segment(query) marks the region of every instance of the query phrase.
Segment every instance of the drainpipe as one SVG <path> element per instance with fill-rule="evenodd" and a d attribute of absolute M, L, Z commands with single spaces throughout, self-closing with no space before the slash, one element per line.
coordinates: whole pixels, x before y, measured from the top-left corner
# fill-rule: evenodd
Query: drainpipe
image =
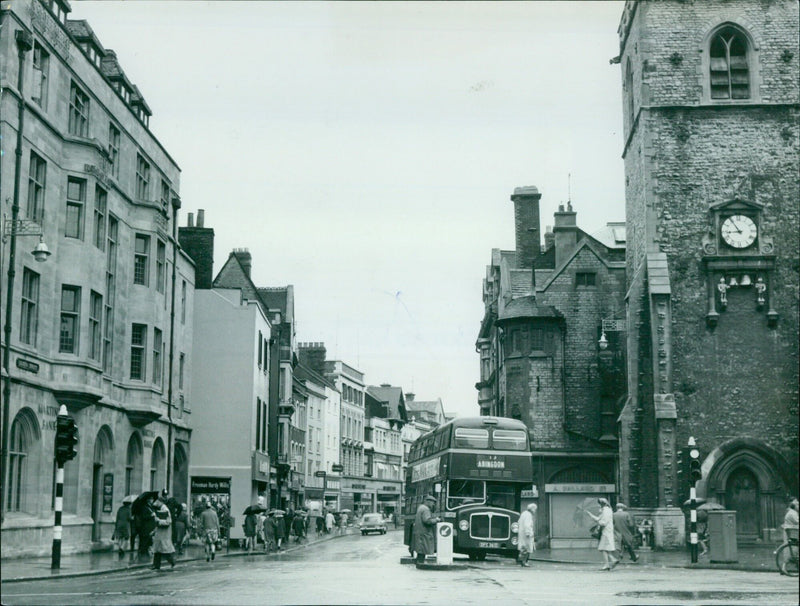
<path fill-rule="evenodd" d="M 4 520 L 8 463 L 8 450 L 11 388 L 10 363 L 10 349 L 13 295 L 15 274 L 16 250 L 16 228 L 19 211 L 19 194 L 21 175 L 22 150 L 25 104 L 23 92 L 24 78 L 25 56 L 33 47 L 32 35 L 27 30 L 15 30 L 15 36 L 18 52 L 18 76 L 17 81 L 18 103 L 18 123 L 15 154 L 15 168 L 8 270 L 7 274 L 8 284 L 6 296 L 6 310 L 3 336 L 4 336 L 2 367 L 5 373 L 5 381 L 3 385 L 2 420 L 2 478 L 0 483 L 0 524 Z"/>
<path fill-rule="evenodd" d="M 173 214 L 173 232 L 172 236 L 173 256 L 171 283 L 170 328 L 170 342 L 168 384 L 168 442 L 166 487 L 172 496 L 172 489 L 173 443 L 173 427 L 172 414 L 173 398 L 175 335 L 175 312 L 177 257 L 179 247 L 177 233 L 178 210 L 180 206 L 180 199 L 175 196 L 172 200 Z"/>

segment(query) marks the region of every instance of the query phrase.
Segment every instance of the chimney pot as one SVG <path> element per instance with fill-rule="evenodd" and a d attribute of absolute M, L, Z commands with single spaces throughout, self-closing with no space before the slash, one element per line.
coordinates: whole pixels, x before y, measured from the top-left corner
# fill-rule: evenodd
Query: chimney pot
<path fill-rule="evenodd" d="M 197 214 L 197 227 L 203 227 L 204 225 L 204 209 L 198 209 Z"/>
<path fill-rule="evenodd" d="M 189 214 L 188 212 L 188 217 L 187 226 L 190 227 L 194 227 L 194 213 L 190 212 Z"/>

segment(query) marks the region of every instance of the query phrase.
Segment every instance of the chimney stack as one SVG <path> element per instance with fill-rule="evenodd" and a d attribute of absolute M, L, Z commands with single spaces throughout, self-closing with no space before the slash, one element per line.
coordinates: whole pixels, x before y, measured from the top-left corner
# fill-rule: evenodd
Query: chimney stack
<path fill-rule="evenodd" d="M 552 226 L 546 226 L 546 231 L 544 235 L 544 250 L 547 251 L 554 246 L 555 242 L 555 236 L 553 232 Z"/>
<path fill-rule="evenodd" d="M 242 248 L 240 249 L 234 249 L 233 254 L 238 260 L 246 274 L 249 279 L 251 277 L 252 257 L 247 248 Z"/>
<path fill-rule="evenodd" d="M 409 392 L 405 394 L 405 400 L 409 402 L 410 402 L 414 401 L 415 395 L 414 393 L 410 392 Z"/>
<path fill-rule="evenodd" d="M 541 254 L 540 221 L 540 203 L 541 195 L 535 186 L 516 187 L 510 199 L 514 202 L 516 251 L 517 255 L 517 269 L 533 269 L 536 257 Z"/>
<path fill-rule="evenodd" d="M 564 261 L 574 250 L 577 243 L 578 229 L 576 225 L 576 213 L 572 208 L 571 201 L 565 210 L 564 205 L 560 203 L 558 211 L 554 213 L 555 226 L 553 227 L 555 246 L 555 267 L 559 268 Z"/>
<path fill-rule="evenodd" d="M 179 227 L 178 239 L 181 247 L 195 264 L 195 289 L 208 289 L 212 288 L 213 276 L 214 234 L 214 229 L 203 227 L 203 211 L 199 210 L 197 226 L 195 226 L 193 213 L 188 213 L 188 227 Z"/>
<path fill-rule="evenodd" d="M 324 342 L 311 342 L 307 343 L 298 343 L 298 355 L 300 363 L 323 376 L 325 372 L 326 350 Z"/>

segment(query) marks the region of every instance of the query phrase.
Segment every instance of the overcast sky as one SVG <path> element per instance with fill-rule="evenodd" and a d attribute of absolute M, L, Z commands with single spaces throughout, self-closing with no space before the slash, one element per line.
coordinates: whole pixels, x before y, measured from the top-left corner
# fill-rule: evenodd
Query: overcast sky
<path fill-rule="evenodd" d="M 181 167 L 181 226 L 189 213 L 205 208 L 206 226 L 215 228 L 215 276 L 233 248 L 248 248 L 253 256 L 252 277 L 257 286 L 295 285 L 298 341 L 324 341 L 330 359 L 340 359 L 366 373 L 368 384 L 392 383 L 424 400 L 442 398 L 445 410 L 463 416 L 477 413 L 478 356 L 474 345 L 483 313 L 481 287 L 492 248 L 514 249 L 513 206 L 509 198 L 516 186 L 536 185 L 542 194 L 542 229 L 553 223 L 553 211 L 568 198 L 568 174 L 579 226 L 590 233 L 624 217 L 620 69 L 608 61 L 618 54 L 617 30 L 623 2 L 439 2 L 73 2 L 71 18 L 88 20 L 104 47 L 116 50 L 121 66 L 152 108 L 151 129 Z"/>

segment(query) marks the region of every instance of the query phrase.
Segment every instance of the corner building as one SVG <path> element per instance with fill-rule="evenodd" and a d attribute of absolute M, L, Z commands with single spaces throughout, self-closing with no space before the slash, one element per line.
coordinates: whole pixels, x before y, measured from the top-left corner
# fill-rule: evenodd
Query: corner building
<path fill-rule="evenodd" d="M 650 509 L 656 519 L 656 544 L 682 546 L 684 518 L 679 508 L 689 496 L 685 450 L 691 435 L 701 451 L 702 479 L 697 485 L 698 495 L 736 511 L 738 541 L 776 539 L 789 494 L 798 494 L 798 211 L 800 206 L 798 100 L 798 3 L 793 1 L 692 1 L 626 2 L 619 29 L 623 94 L 627 240 L 626 271 L 628 398 L 620 417 L 620 497 L 631 506 Z"/>
<path fill-rule="evenodd" d="M 78 455 L 65 465 L 62 550 L 66 553 L 109 544 L 116 512 L 126 495 L 167 488 L 180 500 L 187 498 L 190 430 L 189 363 L 191 356 L 194 267 L 176 243 L 180 168 L 148 127 L 151 113 L 138 88 L 127 79 L 113 50 L 105 49 L 86 21 L 69 19 L 70 5 L 65 1 L 21 0 L 2 4 L 0 38 L 2 161 L 2 212 L 10 217 L 11 201 L 19 204 L 19 219 L 33 231 L 39 231 L 52 254 L 45 263 L 36 263 L 29 253 L 37 241 L 18 234 L 13 271 L 9 273 L 10 241 L 3 242 L 3 318 L 9 303 L 9 277 L 13 279 L 9 348 L 9 398 L 3 398 L 5 474 L 3 478 L 2 557 L 49 553 L 53 537 L 55 490 L 54 444 L 57 412 L 64 404 L 79 428 Z M 20 71 L 20 38 L 28 37 Z M 21 137 L 21 155 L 14 154 L 18 133 Z"/>

